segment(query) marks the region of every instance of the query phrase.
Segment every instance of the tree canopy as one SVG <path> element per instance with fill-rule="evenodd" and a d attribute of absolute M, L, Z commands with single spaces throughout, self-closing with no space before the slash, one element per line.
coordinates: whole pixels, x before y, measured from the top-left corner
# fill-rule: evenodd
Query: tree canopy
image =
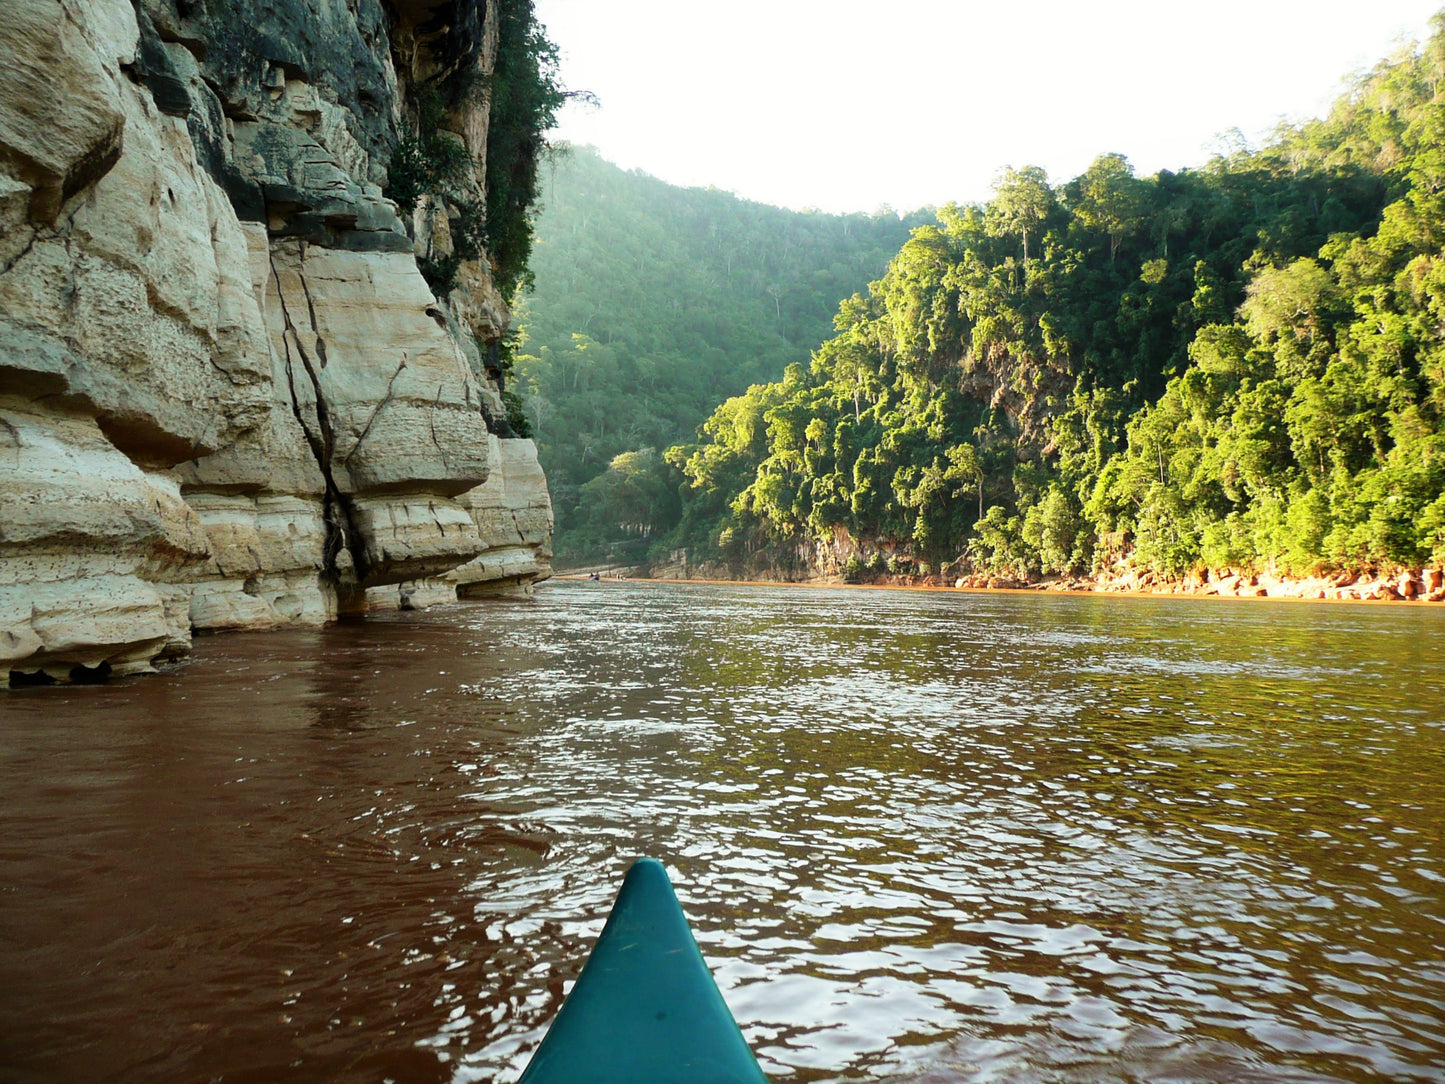
<path fill-rule="evenodd" d="M 988 204 L 945 207 L 901 245 L 882 277 L 842 302 L 828 340 L 779 379 L 758 381 L 718 407 L 693 440 L 663 454 L 686 478 L 678 530 L 662 544 L 759 568 L 798 558 L 825 572 L 847 551 L 935 569 L 943 564 L 1024 575 L 1115 570 L 1123 564 L 1171 575 L 1221 566 L 1301 573 L 1337 568 L 1391 568 L 1445 560 L 1445 99 L 1445 16 L 1437 16 L 1432 40 L 1389 59 L 1358 79 L 1324 119 L 1279 130 L 1266 147 L 1218 156 L 1202 168 L 1138 177 L 1124 156 L 1103 153 L 1080 178 L 1053 184 L 1037 166 L 1003 170 Z"/>

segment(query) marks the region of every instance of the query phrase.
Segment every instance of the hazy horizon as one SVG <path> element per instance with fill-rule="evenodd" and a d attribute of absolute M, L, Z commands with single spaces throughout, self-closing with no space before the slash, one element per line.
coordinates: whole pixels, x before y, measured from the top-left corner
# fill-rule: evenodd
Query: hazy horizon
<path fill-rule="evenodd" d="M 1202 165 L 1236 129 L 1256 145 L 1280 123 L 1322 115 L 1351 78 L 1393 53 L 1403 41 L 1426 38 L 1436 0 L 1381 0 L 1363 15 L 1357 5 L 1327 1 L 1302 11 L 1292 2 L 1223 0 L 1207 12 L 1181 11 L 1140 0 L 1119 0 L 1091 7 L 1041 0 L 1027 9 L 942 0 L 899 0 L 883 15 L 860 0 L 772 2 L 741 0 L 723 12 L 653 0 L 622 0 L 605 6 L 580 0 L 536 0 L 536 13 L 562 54 L 562 77 L 569 87 L 597 94 L 601 108 L 568 105 L 552 138 L 592 147 L 607 161 L 679 186 L 722 189 L 747 200 L 798 210 L 871 213 L 886 205 L 898 211 L 986 200 L 997 172 L 1008 166 L 1041 165 L 1055 184 L 1079 175 L 1099 153 L 1122 152 L 1141 175 Z"/>

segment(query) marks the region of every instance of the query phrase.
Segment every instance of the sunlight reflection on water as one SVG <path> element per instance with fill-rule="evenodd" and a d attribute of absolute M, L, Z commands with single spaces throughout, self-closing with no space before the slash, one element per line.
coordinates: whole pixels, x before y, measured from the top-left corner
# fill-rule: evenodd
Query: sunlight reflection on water
<path fill-rule="evenodd" d="M 958 1079 L 1112 1079 L 1169 1074 L 1178 1079 L 1346 1079 L 1433 1074 L 1443 1044 L 1436 1012 L 1442 966 L 1438 899 L 1429 877 L 1362 867 L 1344 848 L 1391 850 L 1404 823 L 1428 815 L 1436 830 L 1412 850 L 1427 873 L 1440 866 L 1439 801 L 1423 784 L 1441 765 L 1439 734 L 1410 725 L 1398 696 L 1374 683 L 1383 671 L 1412 688 L 1411 706 L 1434 723 L 1445 717 L 1438 679 L 1418 641 L 1394 635 L 1391 622 L 1325 608 L 1261 611 L 1111 600 L 978 598 L 632 585 L 583 596 L 564 616 L 599 680 L 580 704 L 563 694 L 527 768 L 551 798 L 538 815 L 557 834 L 553 850 L 596 849 L 599 831 L 653 838 L 676 872 L 701 943 L 769 1073 L 780 1079 Z M 1390 829 L 1346 821 L 1319 836 L 1320 816 L 1363 788 L 1388 805 Z M 525 1060 L 509 1040 L 463 1057 L 459 1079 L 510 1078 Z M 1372 744 L 1396 753 L 1395 781 L 1371 775 Z M 1387 963 L 1348 954 L 1383 939 L 1398 949 Z M 606 797 L 578 790 L 577 779 L 604 781 Z M 1372 658 L 1359 636 L 1391 653 Z M 1320 712 L 1322 700 L 1351 710 Z"/>
<path fill-rule="evenodd" d="M 195 663 L 158 679 L 6 699 L 0 802 L 20 862 L 0 933 L 16 944 L 71 944 L 75 959 L 111 960 L 88 980 L 107 993 L 56 1019 L 82 986 L 38 948 L 0 965 L 1 1004 L 33 1037 L 11 1059 L 35 1070 L 83 1067 L 57 1052 L 63 1038 L 114 1060 L 116 1023 L 185 999 L 175 1027 L 149 1036 L 171 1054 L 122 1060 L 135 1080 L 243 1069 L 277 1079 L 515 1080 L 598 933 L 629 857 L 645 852 L 665 859 L 720 987 L 775 1081 L 1438 1080 L 1445 1055 L 1445 800 L 1445 690 L 1433 652 L 1445 610 L 638 584 L 547 584 L 534 604 L 472 605 L 288 637 L 204 640 Z M 79 937 L 50 924 L 112 908 L 117 882 L 154 891 L 156 863 L 184 870 L 172 831 L 182 824 L 210 858 L 206 876 L 170 889 L 178 921 L 155 901 Z M 224 1000 L 225 1011 L 196 1008 L 198 988 Z M 52 789 L 21 793 L 48 770 Z"/>

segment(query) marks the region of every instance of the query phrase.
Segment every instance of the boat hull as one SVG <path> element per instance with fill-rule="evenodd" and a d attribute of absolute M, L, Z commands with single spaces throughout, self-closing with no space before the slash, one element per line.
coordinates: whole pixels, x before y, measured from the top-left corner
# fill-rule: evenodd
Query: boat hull
<path fill-rule="evenodd" d="M 662 865 L 654 859 L 639 859 L 628 872 L 605 927 L 582 972 L 518 1084 L 768 1084 L 725 1003 L 703 959 Z"/>

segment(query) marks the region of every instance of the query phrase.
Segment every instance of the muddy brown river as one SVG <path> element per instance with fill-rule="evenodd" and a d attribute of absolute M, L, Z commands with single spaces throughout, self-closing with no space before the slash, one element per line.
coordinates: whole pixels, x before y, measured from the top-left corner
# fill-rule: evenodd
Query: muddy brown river
<path fill-rule="evenodd" d="M 581 965 L 631 856 L 650 853 L 666 862 L 722 990 L 770 1078 L 779 1082 L 1445 1080 L 1445 608 L 623 583 L 556 582 L 528 602 L 473 603 L 316 630 L 201 638 L 192 659 L 163 673 L 99 686 L 0 691 L 0 1081 L 514 1081 Z"/>

